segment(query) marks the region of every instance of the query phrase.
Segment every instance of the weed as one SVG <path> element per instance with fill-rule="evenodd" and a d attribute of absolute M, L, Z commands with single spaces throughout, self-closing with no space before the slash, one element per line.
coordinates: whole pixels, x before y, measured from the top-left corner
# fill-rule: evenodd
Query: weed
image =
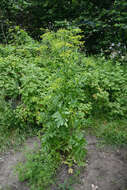
<path fill-rule="evenodd" d="M 92 119 L 87 123 L 86 130 L 91 132 L 91 133 L 95 135 L 99 138 L 101 142 L 105 143 L 119 146 L 123 145 L 123 146 L 127 144 L 127 133 L 126 120 L 118 120 L 110 121 L 99 119 Z"/>

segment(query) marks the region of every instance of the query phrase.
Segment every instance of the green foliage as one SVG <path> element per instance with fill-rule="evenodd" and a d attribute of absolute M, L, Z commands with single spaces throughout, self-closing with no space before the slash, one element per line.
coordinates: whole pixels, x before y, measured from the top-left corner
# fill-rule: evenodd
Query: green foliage
<path fill-rule="evenodd" d="M 0 99 L 0 114 L 1 112 L 0 117 L 0 125 L 4 128 L 6 128 L 6 130 L 10 129 L 12 125 L 13 127 L 15 124 L 15 120 L 14 113 L 11 108 L 11 105 L 10 104 L 5 102 L 4 98 L 1 96 Z"/>
<path fill-rule="evenodd" d="M 91 1 L 85 0 L 60 0 L 42 0 L 22 0 L 18 1 L 12 0 L 9 1 L 1 0 L 0 11 L 1 9 L 0 18 L 1 25 L 0 29 L 1 33 L 0 37 L 3 42 L 7 43 L 10 35 L 9 29 L 15 26 L 20 25 L 20 27 L 25 29 L 30 35 L 36 39 L 40 39 L 40 35 L 48 29 L 56 31 L 59 28 L 66 28 L 70 26 L 66 23 L 69 23 L 74 26 L 77 25 L 81 28 L 84 33 L 85 39 L 85 51 L 88 53 L 98 53 L 102 52 L 108 55 L 112 53 L 111 45 L 114 44 L 113 52 L 117 50 L 117 46 L 119 43 L 122 50 L 119 54 L 119 49 L 117 52 L 117 56 L 121 55 L 120 57 L 126 55 L 127 37 L 127 29 L 126 25 L 127 21 L 127 15 L 126 11 L 127 7 L 127 3 L 126 0 L 110 0 L 100 0 L 96 1 L 92 0 Z"/>
<path fill-rule="evenodd" d="M 112 51 L 111 50 L 111 44 L 114 44 L 116 50 L 117 48 L 117 44 L 120 44 L 121 47 L 127 45 L 126 42 L 126 25 L 127 17 L 126 8 L 127 4 L 125 0 L 120 1 L 120 0 L 116 1 L 103 1 L 99 2 L 99 1 L 95 2 L 93 1 L 89 2 L 89 1 L 82 2 L 82 7 L 84 7 L 84 11 L 82 8 L 81 14 L 75 20 L 78 25 L 84 32 L 87 50 L 88 53 L 100 53 L 102 50 L 104 53 L 109 55 Z"/>
<path fill-rule="evenodd" d="M 27 156 L 27 162 L 25 165 L 19 164 L 17 166 L 17 172 L 19 173 L 19 177 L 20 181 L 29 180 L 29 184 L 31 188 L 30 188 L 31 190 L 38 189 L 36 190 L 48 189 L 47 185 L 52 184 L 53 182 L 53 176 L 55 175 L 57 167 L 59 166 L 60 162 L 59 157 L 57 157 L 56 152 L 54 155 L 52 154 L 47 153 L 42 150 L 43 151 L 35 152 L 34 154 L 28 153 Z"/>
<path fill-rule="evenodd" d="M 36 122 L 38 125 L 43 127 L 42 130 L 43 135 L 40 137 L 42 145 L 42 149 L 40 154 L 39 159 L 33 167 L 32 160 L 24 167 L 28 169 L 26 173 L 27 176 L 24 176 L 22 169 L 19 170 L 23 179 L 28 179 L 38 187 L 44 188 L 43 186 L 50 182 L 52 175 L 61 162 L 67 162 L 71 166 L 74 162 L 80 165 L 84 164 L 83 163 L 84 157 L 86 153 L 85 146 L 85 140 L 83 135 L 81 131 L 82 119 L 83 115 L 81 115 L 81 110 L 77 108 L 80 104 L 80 100 L 81 96 L 77 86 L 78 81 L 72 80 L 72 77 L 74 77 L 77 71 L 77 66 L 74 60 L 77 60 L 77 56 L 78 54 L 77 50 L 78 46 L 78 40 L 81 36 L 75 36 L 77 32 L 81 32 L 77 29 L 72 31 L 61 30 L 56 33 L 50 32 L 42 36 L 42 47 L 40 47 L 43 51 L 42 59 L 45 60 L 45 56 L 49 55 L 46 62 L 44 66 L 50 75 L 50 83 L 46 76 L 48 76 L 40 64 L 40 69 L 34 66 L 36 68 L 33 72 L 34 76 L 31 75 L 31 71 L 30 66 L 27 70 L 26 78 L 21 79 L 23 85 L 22 92 L 22 99 L 29 110 L 28 113 L 35 117 Z M 39 162 L 44 164 L 40 167 L 37 163 Z M 35 177 L 35 171 L 37 172 L 38 180 Z M 46 169 L 41 169 L 42 166 Z M 48 175 L 47 177 L 46 172 Z"/>
<path fill-rule="evenodd" d="M 80 56 L 78 49 L 80 44 L 79 40 L 81 36 L 76 34 L 82 32 L 78 29 L 74 29 L 70 31 L 64 30 L 60 30 L 56 33 L 50 31 L 42 36 L 42 42 L 39 44 L 34 42 L 29 44 L 29 39 L 25 33 L 21 31 L 20 35 L 14 37 L 11 46 L 6 47 L 5 48 L 1 47 L 1 54 L 2 54 L 0 67 L 1 77 L 1 91 L 1 95 L 6 105 L 10 105 L 7 108 L 8 112 L 1 110 L 3 118 L 3 123 L 1 124 L 4 129 L 6 119 L 8 116 L 7 124 L 9 125 L 10 129 L 18 127 L 41 127 L 43 135 L 40 137 L 42 145 L 41 151 L 34 155 L 26 165 L 25 177 L 21 169 L 21 179 L 29 179 L 31 183 L 38 187 L 43 184 L 46 185 L 50 182 L 51 177 L 61 162 L 66 162 L 70 167 L 74 163 L 81 165 L 83 164 L 85 153 L 86 155 L 85 145 L 86 143 L 81 128 L 84 116 L 83 107 L 89 110 L 89 105 L 82 105 L 82 109 L 80 108 L 82 96 L 78 88 L 78 78 L 76 79 L 76 74 L 79 70 L 78 65 L 78 56 Z M 22 35 L 24 38 L 24 33 L 27 40 L 22 41 Z M 35 164 L 32 164 L 33 157 L 35 157 Z M 10 51 L 7 49 L 10 47 Z"/>
<path fill-rule="evenodd" d="M 10 55 L 6 58 L 0 58 L 0 74 L 1 72 L 0 79 L 1 83 L 0 84 L 0 89 L 1 89 L 0 93 L 2 93 L 4 90 L 4 94 L 8 100 L 11 97 L 15 98 L 19 95 L 20 81 L 19 81 L 21 74 L 21 70 L 20 65 L 22 68 L 21 64 L 22 62 L 20 58 L 18 57 L 10 56 Z"/>
<path fill-rule="evenodd" d="M 89 118 L 90 119 L 86 122 L 87 124 L 85 129 L 89 131 L 91 131 L 92 134 L 97 136 L 103 144 L 107 144 L 121 146 L 126 146 L 127 142 L 127 129 L 126 124 L 127 120 L 113 120 L 109 121 L 104 118 L 103 119 Z"/>
<path fill-rule="evenodd" d="M 9 31 L 8 43 L 12 43 L 10 44 L 14 43 L 16 45 L 21 45 L 34 43 L 34 42 L 31 37 L 26 33 L 28 32 L 25 32 L 22 28 L 21 30 L 19 26 L 15 26 L 17 27 L 10 28 Z"/>
<path fill-rule="evenodd" d="M 47 188 L 48 183 L 52 183 L 52 177 L 61 163 L 65 163 L 70 167 L 74 164 L 83 165 L 86 152 L 85 147 L 86 143 L 83 132 L 83 129 L 86 124 L 87 119 L 91 117 L 103 117 L 110 119 L 126 118 L 127 112 L 127 73 L 125 67 L 111 60 L 107 60 L 103 57 L 93 58 L 95 57 L 87 57 L 79 51 L 83 44 L 81 41 L 82 37 L 82 33 L 80 29 L 76 28 L 65 30 L 66 29 L 61 29 L 56 32 L 50 31 L 42 35 L 40 43 L 37 42 L 30 38 L 26 32 L 17 28 L 14 29 L 18 32 L 16 34 L 12 31 L 13 37 L 9 46 L 0 46 L 0 81 L 0 93 L 1 101 L 0 105 L 1 129 L 4 130 L 8 129 L 31 128 L 35 128 L 40 129 L 41 150 L 37 151 L 34 155 L 30 155 L 25 165 L 18 168 L 19 174 L 21 180 L 29 180 L 32 189 L 36 189 L 41 190 Z M 113 127 L 114 142 L 119 142 L 123 137 L 127 138 L 121 133 L 117 133 Z M 105 129 L 104 133 L 105 138 L 111 138 L 109 130 Z"/>
<path fill-rule="evenodd" d="M 108 61 L 103 58 L 100 58 L 95 61 L 97 62 L 93 64 L 94 59 L 87 59 L 85 57 L 84 62 L 86 62 L 86 66 L 88 64 L 87 68 L 86 68 L 84 73 L 81 74 L 80 78 L 81 88 L 83 88 L 88 101 L 90 101 L 92 105 L 92 114 L 97 115 L 101 115 L 105 114 L 107 116 L 112 117 L 126 117 L 126 109 L 127 101 L 126 103 L 127 92 L 127 88 L 126 83 L 127 85 L 126 77 L 126 73 L 123 67 L 122 68 L 119 64 L 113 65 L 112 61 Z"/>
<path fill-rule="evenodd" d="M 17 146 L 22 144 L 28 136 L 32 136 L 36 134 L 35 131 L 35 129 L 28 128 L 25 127 L 21 128 L 20 121 L 16 116 L 16 114 L 14 108 L 16 105 L 14 101 L 10 101 L 10 102 L 5 101 L 4 96 L 1 95 L 0 98 L 0 143 L 0 152 L 4 152 L 5 151 L 9 148 L 13 146 L 13 148 Z M 13 106 L 13 110 L 12 108 Z"/>

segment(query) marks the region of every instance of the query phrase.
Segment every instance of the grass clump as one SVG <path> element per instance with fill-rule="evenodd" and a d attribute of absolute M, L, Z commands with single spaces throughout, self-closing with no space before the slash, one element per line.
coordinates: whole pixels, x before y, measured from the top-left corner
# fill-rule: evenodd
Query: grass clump
<path fill-rule="evenodd" d="M 97 136 L 100 140 L 102 142 L 105 144 L 107 144 L 119 146 L 125 146 L 127 143 L 127 124 L 126 126 L 127 121 L 126 119 L 118 120 L 110 121 L 112 120 L 107 120 L 103 118 L 104 119 L 90 119 L 90 120 L 85 123 L 87 123 L 85 127 L 86 131 L 92 133 L 92 134 Z"/>
<path fill-rule="evenodd" d="M 57 160 L 56 153 L 55 153 L 54 157 L 51 153 L 49 154 L 45 154 L 45 152 L 41 151 L 37 152 L 31 155 L 32 154 L 28 154 L 27 157 L 27 161 L 25 165 L 19 164 L 18 163 L 17 169 L 17 173 L 18 171 L 20 181 L 28 180 L 31 188 L 29 189 L 33 190 L 37 189 L 40 190 L 44 189 L 48 189 L 48 185 L 53 183 L 54 179 L 53 176 L 55 176 L 56 169 L 57 169 L 60 163 L 59 157 Z"/>

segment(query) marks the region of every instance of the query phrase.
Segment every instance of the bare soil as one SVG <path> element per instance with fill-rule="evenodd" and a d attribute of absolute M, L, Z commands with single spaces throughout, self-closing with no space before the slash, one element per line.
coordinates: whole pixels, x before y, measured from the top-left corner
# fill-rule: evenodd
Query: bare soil
<path fill-rule="evenodd" d="M 72 186 L 74 190 L 127 190 L 127 147 L 121 148 L 114 148 L 110 146 L 99 147 L 97 146 L 98 142 L 96 138 L 93 136 L 88 136 L 87 138 L 88 144 L 87 148 L 88 150 L 86 166 L 85 167 L 81 173 L 79 179 L 80 177 L 80 183 L 76 183 L 76 180 L 75 182 Z M 29 190 L 29 188 L 26 183 L 23 183 L 19 182 L 18 177 L 13 173 L 14 168 L 19 161 L 23 161 L 25 160 L 24 155 L 24 149 L 22 145 L 17 152 L 12 150 L 5 154 L 1 155 L 0 156 L 0 190 Z M 60 184 L 64 183 L 67 178 L 69 177 L 68 170 L 66 166 L 62 166 L 58 175 L 58 180 Z M 34 143 L 39 141 L 35 138 L 32 138 L 27 140 L 25 144 L 26 148 L 30 150 L 34 149 Z M 53 187 L 50 189 L 55 190 L 62 190 L 62 188 L 59 188 Z M 70 190 L 72 189 L 66 188 L 64 189 L 66 190 Z"/>
<path fill-rule="evenodd" d="M 87 160 L 88 160 L 86 168 L 85 168 L 80 177 L 81 183 L 82 184 L 79 184 L 75 185 L 74 189 L 77 190 L 127 190 L 127 147 L 121 148 L 114 148 L 110 146 L 105 146 L 101 148 L 100 149 L 97 145 L 97 141 L 95 137 L 89 136 L 88 138 L 87 136 L 88 144 L 88 151 Z"/>
<path fill-rule="evenodd" d="M 68 174 L 68 169 L 66 166 L 62 166 L 59 171 L 60 171 L 57 178 L 56 183 L 57 184 L 53 186 L 52 190 L 104 190 L 127 190 L 127 147 L 121 147 L 117 148 L 112 146 L 106 146 L 108 145 L 103 146 L 99 146 L 98 140 L 97 140 L 95 136 L 87 136 L 87 143 L 88 141 L 87 149 L 88 151 L 86 161 L 86 165 L 79 176 L 78 179 Z M 72 177 L 72 181 L 68 180 L 70 178 L 71 180 L 71 176 Z M 68 184 L 72 182 L 72 185 Z"/>
<path fill-rule="evenodd" d="M 26 183 L 22 183 L 18 180 L 18 176 L 16 175 L 15 174 L 14 169 L 18 162 L 24 162 L 25 160 L 25 155 L 27 151 L 30 151 L 34 149 L 35 145 L 35 143 L 39 143 L 38 139 L 35 137 L 33 138 L 29 138 L 24 145 L 19 147 L 19 149 L 17 151 L 11 150 L 8 152 L 1 155 L 0 156 L 0 190 L 29 190 Z"/>

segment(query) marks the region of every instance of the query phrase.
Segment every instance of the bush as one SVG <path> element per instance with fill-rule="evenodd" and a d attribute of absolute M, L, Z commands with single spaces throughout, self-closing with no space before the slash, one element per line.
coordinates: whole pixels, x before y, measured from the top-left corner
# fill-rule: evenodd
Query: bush
<path fill-rule="evenodd" d="M 92 110 L 91 114 L 100 116 L 101 115 L 105 115 L 105 117 L 115 118 L 122 117 L 126 117 L 127 108 L 126 110 L 127 104 L 126 98 L 127 96 L 127 89 L 126 85 L 127 81 L 126 72 L 123 67 L 118 64 L 118 62 L 115 66 L 112 61 L 108 61 L 103 58 L 94 59 L 85 58 L 83 62 L 87 66 L 83 72 L 84 73 L 80 73 L 79 78 L 80 76 L 80 88 L 82 88 L 86 97 L 87 101 L 91 103 L 92 109 Z"/>

